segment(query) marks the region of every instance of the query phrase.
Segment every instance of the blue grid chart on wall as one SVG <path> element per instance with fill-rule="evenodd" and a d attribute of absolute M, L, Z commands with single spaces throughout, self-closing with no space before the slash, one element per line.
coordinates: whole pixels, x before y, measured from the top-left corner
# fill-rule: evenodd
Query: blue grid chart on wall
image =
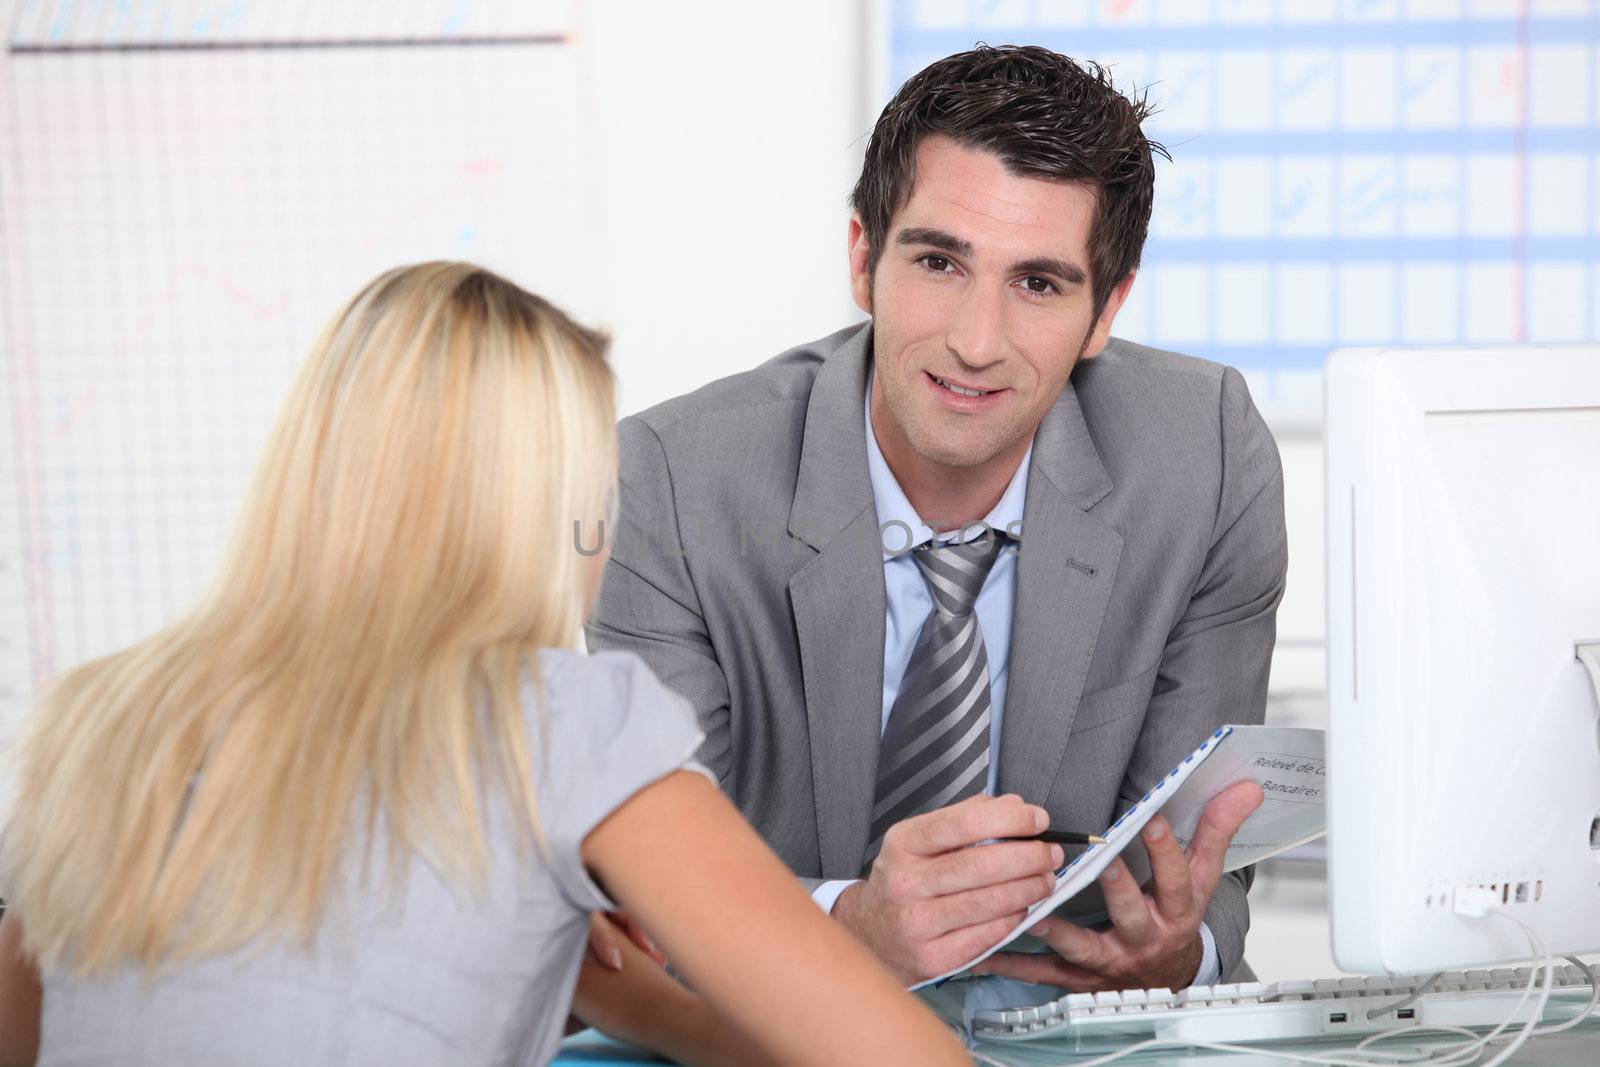
<path fill-rule="evenodd" d="M 1123 337 L 1232 364 L 1244 370 L 1263 409 L 1285 421 L 1314 417 L 1320 407 L 1320 368 L 1329 350 L 1349 345 L 1581 342 L 1600 338 L 1600 0 L 897 0 L 887 8 L 881 101 L 926 63 L 977 43 L 1037 44 L 1109 67 L 1120 89 L 1145 91 L 1158 110 L 1144 128 L 1173 154 L 1158 163 L 1155 209 L 1141 273 L 1113 332 Z"/>

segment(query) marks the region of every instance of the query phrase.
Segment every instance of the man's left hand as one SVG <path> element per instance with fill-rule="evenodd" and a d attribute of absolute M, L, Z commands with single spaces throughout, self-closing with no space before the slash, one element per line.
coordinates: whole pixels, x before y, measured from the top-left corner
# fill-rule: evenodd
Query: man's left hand
<path fill-rule="evenodd" d="M 1091 930 L 1056 917 L 1042 920 L 1029 930 L 1050 945 L 1054 953 L 999 953 L 975 967 L 973 971 L 1063 987 L 1074 992 L 1164 987 L 1176 990 L 1192 984 L 1204 952 L 1198 928 L 1222 872 L 1224 857 L 1236 831 L 1264 799 L 1255 782 L 1237 783 L 1211 800 L 1185 853 L 1179 846 L 1161 815 L 1152 818 L 1142 833 L 1153 874 L 1150 892 L 1137 886 L 1120 857 L 1107 866 L 1100 879 L 1112 927 L 1104 931 Z"/>

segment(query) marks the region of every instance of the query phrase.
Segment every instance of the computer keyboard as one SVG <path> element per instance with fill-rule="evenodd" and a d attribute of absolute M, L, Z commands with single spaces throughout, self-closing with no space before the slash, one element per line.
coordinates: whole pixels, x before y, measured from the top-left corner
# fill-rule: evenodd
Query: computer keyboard
<path fill-rule="evenodd" d="M 1355 977 L 1191 987 L 1177 992 L 1161 989 L 1070 995 L 1033 1008 L 979 1011 L 972 1016 L 972 1036 L 983 1041 L 1050 1041 L 1060 1047 L 1084 1051 L 1148 1039 L 1227 1043 L 1253 1043 L 1361 1036 L 1408 1027 L 1445 1026 L 1489 1029 L 1509 1019 L 1533 973 L 1542 984 L 1542 967 L 1445 972 L 1427 991 L 1399 1010 L 1371 1013 L 1414 995 L 1430 976 Z M 1558 966 L 1542 1023 L 1563 1023 L 1585 1007 L 1592 992 L 1589 980 L 1578 966 Z M 1524 1022 L 1540 991 L 1537 985 L 1518 1021 Z"/>

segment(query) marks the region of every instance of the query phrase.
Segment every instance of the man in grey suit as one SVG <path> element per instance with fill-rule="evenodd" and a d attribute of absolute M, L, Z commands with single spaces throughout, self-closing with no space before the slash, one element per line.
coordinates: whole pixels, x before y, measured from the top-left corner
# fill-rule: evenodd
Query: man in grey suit
<path fill-rule="evenodd" d="M 1275 444 L 1234 369 L 1109 338 L 1134 279 L 1152 205 L 1152 146 L 1138 128 L 1148 109 L 1116 92 L 1105 75 L 1041 48 L 981 48 L 936 62 L 906 83 L 878 120 L 853 199 L 849 255 L 853 296 L 871 319 L 621 422 L 621 525 L 588 633 L 590 646 L 631 649 L 698 708 L 707 738 L 700 755 L 762 835 L 832 912 L 908 982 L 948 971 L 988 946 L 1050 888 L 1061 850 L 1036 842 L 979 843 L 1056 828 L 1102 828 L 1223 722 L 1260 722 L 1286 562 L 1281 469 Z M 1053 952 L 993 956 L 986 971 L 1076 989 L 1182 986 L 1235 973 L 1248 927 L 1248 871 L 1219 874 L 1223 852 L 1260 795 L 1249 783 L 1218 797 L 1186 851 L 1158 817 L 1144 835 L 1154 873 L 1150 887 L 1135 886 L 1119 862 L 1101 879 L 1110 926 L 1095 930 L 1052 919 L 1034 930 Z"/>

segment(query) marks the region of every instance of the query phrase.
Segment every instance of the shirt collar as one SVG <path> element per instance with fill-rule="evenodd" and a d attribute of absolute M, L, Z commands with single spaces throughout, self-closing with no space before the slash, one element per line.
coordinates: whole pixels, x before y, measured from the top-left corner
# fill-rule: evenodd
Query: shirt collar
<path fill-rule="evenodd" d="M 884 458 L 873 430 L 871 409 L 872 377 L 869 373 L 864 408 L 868 468 L 885 555 L 898 555 L 936 539 L 907 498 Z M 1012 530 L 1021 531 L 1033 442 L 1031 437 L 1028 448 L 1000 499 L 982 521 L 987 527 L 1002 533 Z M 959 534 L 965 534 L 964 540 L 974 540 L 984 534 L 984 527 L 974 524 L 961 531 L 953 531 L 939 536 L 938 540 L 946 542 L 956 540 Z M 902 523 L 905 529 L 889 528 L 891 523 Z"/>

